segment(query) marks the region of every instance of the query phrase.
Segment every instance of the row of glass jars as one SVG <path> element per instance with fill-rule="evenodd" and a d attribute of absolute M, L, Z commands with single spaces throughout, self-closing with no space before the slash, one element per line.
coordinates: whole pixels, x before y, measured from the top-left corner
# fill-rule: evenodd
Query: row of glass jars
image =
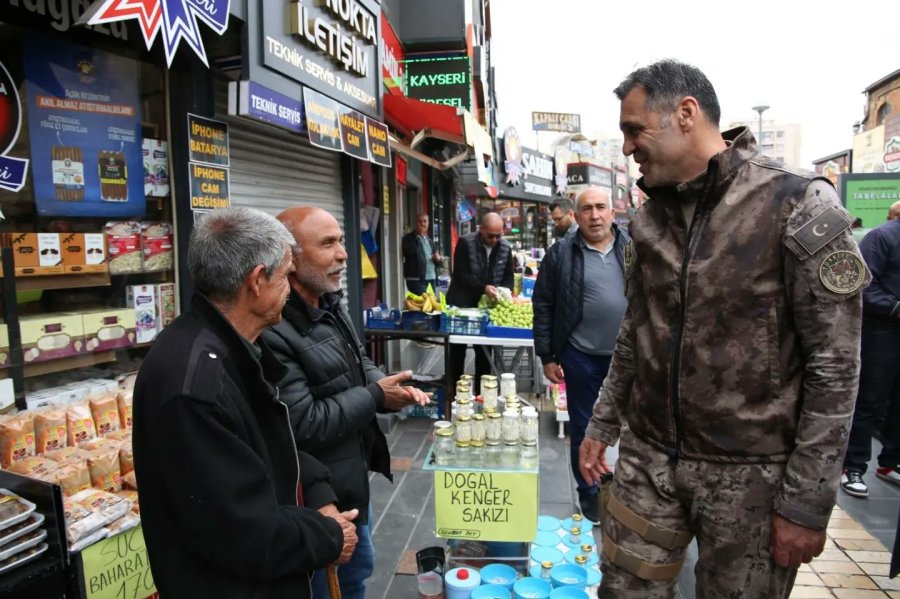
<path fill-rule="evenodd" d="M 474 414 L 474 408 L 468 400 L 457 400 L 454 423 L 456 440 L 468 442 L 474 441 L 516 443 L 532 444 L 537 443 L 539 426 L 538 421 L 538 413 L 534 407 L 528 406 L 521 408 L 517 402 L 514 406 L 510 400 L 502 414 L 491 408 L 486 408 L 482 414 Z"/>
<path fill-rule="evenodd" d="M 495 375 L 483 375 L 480 382 L 481 396 L 484 409 L 498 409 L 498 398 L 501 396 L 508 399 L 517 397 L 516 379 L 514 373 L 502 373 L 499 382 Z M 473 378 L 469 375 L 463 374 L 456 385 L 456 400 L 471 399 Z"/>
<path fill-rule="evenodd" d="M 538 463 L 538 449 L 537 444 L 504 443 L 493 441 L 474 440 L 470 441 L 454 440 L 454 434 L 451 427 L 439 429 L 436 433 L 434 444 L 434 454 L 435 464 L 439 466 L 451 466 L 465 468 L 518 468 L 529 469 L 536 468 Z"/>

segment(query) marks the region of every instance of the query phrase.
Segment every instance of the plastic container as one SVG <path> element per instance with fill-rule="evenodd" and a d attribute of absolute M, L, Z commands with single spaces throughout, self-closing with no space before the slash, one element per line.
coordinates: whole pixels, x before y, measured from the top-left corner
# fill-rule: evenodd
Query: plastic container
<path fill-rule="evenodd" d="M 477 570 L 463 567 L 464 568 L 455 568 L 447 572 L 445 576 L 445 581 L 446 599 L 471 599 L 471 594 L 474 589 L 480 585 L 481 579 Z"/>
<path fill-rule="evenodd" d="M 586 569 L 587 578 L 586 585 L 588 587 L 594 587 L 600 584 L 602 576 L 602 574 L 596 566 Z"/>
<path fill-rule="evenodd" d="M 471 595 L 471 599 L 511 599 L 511 591 L 504 586 L 495 584 L 486 584 L 473 589 Z"/>
<path fill-rule="evenodd" d="M 565 558 L 568 563 L 588 567 L 596 566 L 600 561 L 599 556 L 595 548 L 587 552 L 579 548 L 574 548 L 567 551 Z M 585 556 L 585 560 L 583 564 L 579 563 L 576 561 L 579 555 Z"/>
<path fill-rule="evenodd" d="M 568 586 L 554 588 L 549 597 L 549 599 L 589 599 L 588 594 L 583 590 L 576 587 Z"/>
<path fill-rule="evenodd" d="M 566 519 L 562 523 L 562 527 L 567 531 L 574 527 L 580 527 L 582 535 L 583 534 L 590 532 L 594 526 L 592 522 L 584 517 L 580 514 L 576 514 L 571 517 Z"/>
<path fill-rule="evenodd" d="M 534 545 L 540 546 L 555 547 L 561 543 L 561 539 L 557 533 L 542 530 L 537 532 L 536 536 L 533 542 Z"/>
<path fill-rule="evenodd" d="M 0 532 L 0 548 L 5 545 L 32 531 L 41 526 L 45 519 L 44 515 L 36 511 L 27 519 Z"/>
<path fill-rule="evenodd" d="M 507 564 L 495 563 L 483 567 L 479 572 L 483 583 L 493 585 L 500 585 L 511 591 L 517 578 L 517 573 L 515 569 Z"/>
<path fill-rule="evenodd" d="M 527 577 L 516 581 L 513 588 L 515 599 L 549 599 L 552 588 L 550 582 L 539 578 Z"/>
<path fill-rule="evenodd" d="M 30 548 L 40 544 L 47 538 L 47 532 L 44 528 L 29 533 L 19 538 L 13 543 L 4 546 L 2 551 L 0 551 L 0 561 L 5 560 Z"/>
<path fill-rule="evenodd" d="M 587 575 L 584 567 L 567 563 L 554 566 L 550 571 L 551 581 L 554 588 L 570 586 L 582 589 L 586 587 Z"/>
<path fill-rule="evenodd" d="M 543 531 L 553 532 L 557 532 L 561 525 L 560 520 L 552 516 L 544 515 L 540 515 L 538 519 L 538 530 Z"/>
<path fill-rule="evenodd" d="M 28 500 L 22 498 L 6 489 L 0 489 L 0 530 L 3 530 L 28 519 L 36 509 L 36 505 Z"/>
<path fill-rule="evenodd" d="M 531 559 L 539 564 L 545 561 L 548 561 L 555 565 L 564 563 L 564 555 L 560 550 L 554 547 L 542 547 L 532 547 L 530 555 Z"/>
<path fill-rule="evenodd" d="M 4 573 L 34 560 L 48 549 L 48 545 L 44 543 L 26 550 L 19 554 L 0 562 L 0 574 Z"/>

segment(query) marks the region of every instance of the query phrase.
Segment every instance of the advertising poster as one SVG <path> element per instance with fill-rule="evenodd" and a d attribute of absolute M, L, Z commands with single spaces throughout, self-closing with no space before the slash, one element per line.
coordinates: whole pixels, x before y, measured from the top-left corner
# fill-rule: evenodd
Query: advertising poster
<path fill-rule="evenodd" d="M 861 218 L 863 222 L 863 227 L 867 229 L 876 227 L 886 222 L 889 209 L 892 204 L 900 200 L 900 175 L 894 174 L 852 174 L 842 177 L 843 187 L 843 198 L 846 208 L 853 217 Z"/>
<path fill-rule="evenodd" d="M 144 216 L 145 206 L 140 120 L 139 69 L 134 61 L 101 51 L 62 41 L 43 38 L 39 41 L 25 38 L 24 53 L 32 172 L 38 213 L 42 216 L 131 217 Z"/>
<path fill-rule="evenodd" d="M 369 148 L 369 155 L 371 162 L 382 166 L 391 167 L 391 155 L 388 137 L 388 127 L 384 124 L 366 117 L 366 124 Z M 403 175 L 405 185 L 405 171 Z"/>
<path fill-rule="evenodd" d="M 365 116 L 358 112 L 342 105 L 338 105 L 339 120 L 342 140 L 343 151 L 349 155 L 362 160 L 368 160 L 367 134 L 366 127 Z"/>
<path fill-rule="evenodd" d="M 339 119 L 339 104 L 333 100 L 308 88 L 304 88 L 303 93 L 309 139 L 312 145 L 334 151 L 343 151 L 341 129 Z"/>

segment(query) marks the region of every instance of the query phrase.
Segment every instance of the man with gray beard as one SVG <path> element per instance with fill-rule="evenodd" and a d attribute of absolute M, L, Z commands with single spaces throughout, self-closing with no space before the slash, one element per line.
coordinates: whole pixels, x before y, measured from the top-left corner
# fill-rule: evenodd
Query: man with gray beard
<path fill-rule="evenodd" d="M 355 522 L 359 541 L 351 560 L 338 571 L 343 599 L 362 599 L 365 595 L 365 581 L 374 570 L 374 554 L 370 526 L 372 516 L 369 500 L 368 470 L 377 472 L 392 480 L 387 442 L 376 421 L 376 412 L 398 410 L 407 405 L 428 403 L 428 397 L 418 389 L 400 385 L 412 376 L 410 370 L 386 377 L 369 359 L 355 332 L 346 309 L 341 304 L 341 281 L 347 258 L 342 230 L 333 216 L 320 208 L 300 207 L 284 211 L 278 217 L 292 233 L 297 243 L 293 259 L 295 270 L 289 277 L 291 292 L 282 312 L 283 320 L 262 335 L 287 370 L 287 374 L 279 383 L 282 401 L 287 405 L 297 445 L 329 468 L 339 510 L 359 509 L 359 516 Z M 314 598 L 329 598 L 325 575 L 320 569 L 313 578 Z"/>

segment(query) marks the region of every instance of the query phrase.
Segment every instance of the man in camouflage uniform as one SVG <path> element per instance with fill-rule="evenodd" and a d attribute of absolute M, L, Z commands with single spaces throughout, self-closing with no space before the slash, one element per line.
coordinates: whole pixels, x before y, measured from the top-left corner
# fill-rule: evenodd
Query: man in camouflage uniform
<path fill-rule="evenodd" d="M 608 470 L 604 449 L 621 440 L 602 544 L 603 579 L 598 597 L 672 597 L 686 547 L 694 536 L 698 541 L 697 597 L 788 598 L 798 566 L 822 552 L 858 385 L 861 291 L 870 278 L 849 231 L 851 220 L 828 180 L 785 167 L 762 155 L 746 127 L 718 133 L 719 104 L 711 83 L 697 68 L 668 59 L 634 71 L 615 91 L 621 102 L 620 126 L 626 155 L 633 155 L 643 175 L 639 185 L 650 197 L 631 222 L 632 243 L 626 250 L 626 293 L 629 303 L 609 370 L 581 448 L 580 463 L 585 479 L 596 480 Z"/>

